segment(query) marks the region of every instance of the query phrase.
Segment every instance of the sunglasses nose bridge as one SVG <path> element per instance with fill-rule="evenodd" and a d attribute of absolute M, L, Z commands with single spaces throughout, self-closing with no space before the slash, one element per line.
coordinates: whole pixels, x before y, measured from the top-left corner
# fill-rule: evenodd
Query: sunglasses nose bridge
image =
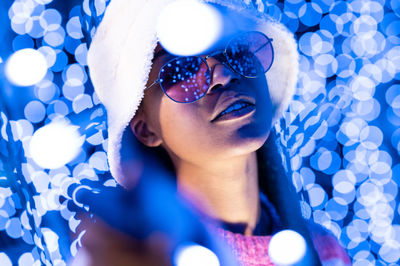
<path fill-rule="evenodd" d="M 212 93 L 216 88 L 221 87 L 226 87 L 231 81 L 236 80 L 240 79 L 240 75 L 232 70 L 231 68 L 226 65 L 226 63 L 216 59 L 214 57 L 210 57 L 206 59 L 210 69 L 211 73 L 211 80 L 209 88 L 207 92 L 208 93 Z"/>

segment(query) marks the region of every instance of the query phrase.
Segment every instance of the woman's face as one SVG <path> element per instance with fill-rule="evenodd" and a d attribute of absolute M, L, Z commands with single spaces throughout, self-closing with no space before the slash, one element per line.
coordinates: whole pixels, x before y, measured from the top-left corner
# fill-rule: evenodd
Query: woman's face
<path fill-rule="evenodd" d="M 245 78 L 235 72 L 212 57 L 207 59 L 211 72 L 211 85 L 206 95 L 196 102 L 190 103 L 176 103 L 163 93 L 159 83 L 147 89 L 139 111 L 131 123 L 131 127 L 135 134 L 145 145 L 152 146 L 162 145 L 171 156 L 173 161 L 182 160 L 195 164 L 200 164 L 208 161 L 225 160 L 233 156 L 240 156 L 248 154 L 260 148 L 267 139 L 271 125 L 272 109 L 265 75 L 255 78 Z M 148 86 L 157 80 L 160 69 L 168 61 L 175 57 L 162 50 L 161 46 L 157 46 L 155 53 L 156 57 L 153 61 L 153 65 L 149 77 Z M 216 119 L 217 115 L 235 103 L 245 103 L 250 105 L 239 111 L 228 113 Z"/>

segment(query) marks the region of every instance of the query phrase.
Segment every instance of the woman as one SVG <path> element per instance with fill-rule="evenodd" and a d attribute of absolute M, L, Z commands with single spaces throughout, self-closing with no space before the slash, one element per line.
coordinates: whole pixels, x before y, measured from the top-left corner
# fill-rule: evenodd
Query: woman
<path fill-rule="evenodd" d="M 88 63 L 93 84 L 97 94 L 107 110 L 109 139 L 108 158 L 112 175 L 124 187 L 131 188 L 136 185 L 139 177 L 146 178 L 141 171 L 138 155 L 139 150 L 148 150 L 173 171 L 178 193 L 200 213 L 206 223 L 220 222 L 223 226 L 217 229 L 219 236 L 227 242 L 234 251 L 240 265 L 269 265 L 271 262 L 267 252 L 270 235 L 284 228 L 289 228 L 300 232 L 308 243 L 310 254 L 310 265 L 319 265 L 319 258 L 324 263 L 349 264 L 349 260 L 335 240 L 317 226 L 303 221 L 296 198 L 286 180 L 281 162 L 273 142 L 271 128 L 286 108 L 295 88 L 298 70 L 298 57 L 296 43 L 291 34 L 280 24 L 262 14 L 263 6 L 260 0 L 255 4 L 249 1 L 209 1 L 235 18 L 240 18 L 252 23 L 237 24 L 237 31 L 219 48 L 199 57 L 178 57 L 169 53 L 158 43 L 156 31 L 157 16 L 171 0 L 146 1 L 112 0 L 95 35 L 88 54 Z M 91 257 L 96 256 L 90 250 L 93 243 L 103 242 L 100 236 L 109 236 L 106 226 L 92 226 L 84 246 Z M 122 235 L 114 240 L 106 239 L 113 243 L 130 242 Z M 148 258 L 153 258 L 158 249 L 149 248 Z M 139 142 L 143 147 L 134 149 L 130 142 Z M 143 259 L 132 255 L 127 261 Z"/>

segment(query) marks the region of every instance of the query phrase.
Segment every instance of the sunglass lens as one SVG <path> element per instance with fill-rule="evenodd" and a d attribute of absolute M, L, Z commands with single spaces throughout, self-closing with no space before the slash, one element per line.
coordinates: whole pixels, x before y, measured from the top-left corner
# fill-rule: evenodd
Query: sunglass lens
<path fill-rule="evenodd" d="M 210 84 L 210 71 L 204 59 L 194 56 L 187 57 L 181 57 L 172 60 L 162 67 L 159 78 L 160 84 L 166 95 L 176 102 L 187 103 L 194 102 L 204 96 L 208 89 Z"/>
<path fill-rule="evenodd" d="M 234 70 L 246 77 L 257 77 L 261 73 L 265 73 L 271 67 L 273 60 L 273 50 L 270 38 L 259 32 L 247 32 L 249 33 L 242 34 L 231 40 L 228 44 L 226 52 L 227 61 Z"/>

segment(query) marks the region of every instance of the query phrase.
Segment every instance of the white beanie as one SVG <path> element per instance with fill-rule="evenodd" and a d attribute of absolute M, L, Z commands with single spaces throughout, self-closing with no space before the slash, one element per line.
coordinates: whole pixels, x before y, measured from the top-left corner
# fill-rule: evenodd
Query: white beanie
<path fill-rule="evenodd" d="M 103 19 L 94 36 L 88 54 L 88 63 L 90 75 L 95 91 L 107 110 L 108 128 L 108 160 L 112 176 L 122 185 L 129 183 L 126 179 L 121 168 L 121 142 L 124 132 L 139 106 L 144 95 L 144 91 L 152 65 L 154 50 L 158 42 L 156 30 L 157 19 L 164 7 L 177 0 L 112 0 L 108 6 Z M 298 59 L 297 44 L 292 34 L 281 24 L 273 20 L 262 13 L 264 8 L 262 2 L 257 0 L 255 5 L 249 0 L 197 0 L 201 2 L 210 2 L 244 13 L 257 15 L 259 21 L 262 16 L 258 30 L 264 33 L 273 40 L 274 56 L 274 61 L 271 67 L 266 73 L 266 78 L 274 111 L 273 122 L 279 119 L 288 106 L 296 87 L 298 71 Z"/>

